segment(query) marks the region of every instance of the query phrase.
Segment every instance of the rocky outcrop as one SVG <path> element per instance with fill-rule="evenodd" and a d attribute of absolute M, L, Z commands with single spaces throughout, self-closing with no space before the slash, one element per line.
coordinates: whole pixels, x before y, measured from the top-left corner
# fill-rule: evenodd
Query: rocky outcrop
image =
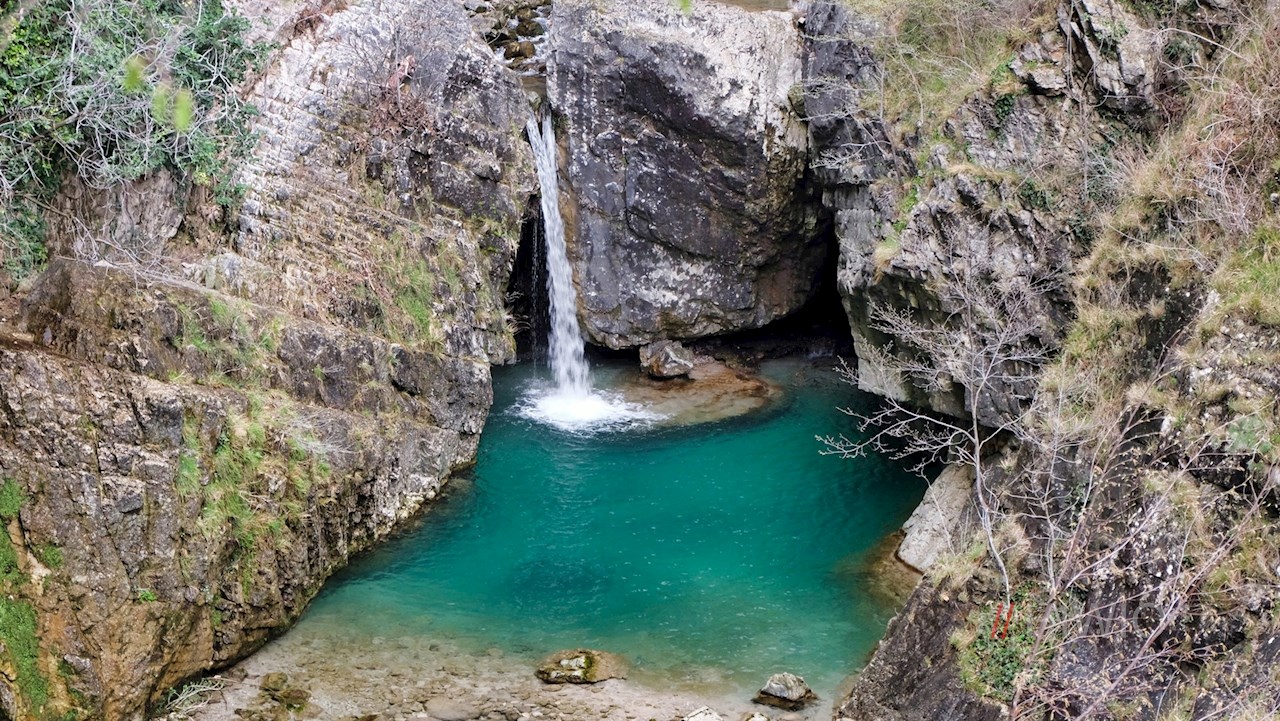
<path fill-rule="evenodd" d="M 903 375 L 899 367 L 917 352 L 911 338 L 896 337 L 876 314 L 883 312 L 904 314 L 925 331 L 988 322 L 970 320 L 982 314 L 1009 318 L 1013 310 L 1026 328 L 1024 356 L 1055 346 L 1069 315 L 1068 276 L 1078 240 L 1052 192 L 1030 176 L 1030 171 L 1051 161 L 1066 167 L 1083 162 L 1079 148 L 1092 130 L 1089 121 L 1063 112 L 1065 100 L 1041 93 L 1031 83 L 1058 88 L 1057 78 L 1065 78 L 1064 41 L 1050 32 L 1035 45 L 1036 74 L 1015 88 L 1001 87 L 966 103 L 944 125 L 940 135 L 916 153 L 925 160 L 918 170 L 878 118 L 858 108 L 876 66 L 864 44 L 869 32 L 855 15 L 837 3 L 815 2 L 806 26 L 810 52 L 806 72 L 806 105 L 815 118 L 810 131 L 824 203 L 833 211 L 840 252 L 836 277 L 849 316 L 859 362 L 859 385 L 865 390 L 955 416 L 974 414 L 993 427 L 1018 414 L 1033 390 L 1025 372 L 1011 372 L 980 390 L 976 399 L 960 382 L 928 384 Z M 1005 294 L 1004 288 L 1031 289 Z M 977 333 L 995 335 L 993 327 Z M 976 308 L 981 299 L 991 308 Z"/>
<path fill-rule="evenodd" d="M 1274 127 L 1229 101 L 1171 92 L 1172 57 L 1197 58 L 1208 49 L 1196 43 L 1242 33 L 1212 82 L 1231 86 L 1238 71 L 1276 76 L 1278 66 L 1255 53 L 1279 22 L 1272 6 L 1233 30 L 1215 13 L 1248 13 L 1228 4 L 1136 14 L 1109 2 L 1060 2 L 1053 27 L 1017 47 L 986 83 L 924 138 L 904 134 L 918 161 L 905 182 L 872 180 L 858 225 L 837 224 L 841 242 L 840 283 L 859 350 L 859 372 L 866 388 L 905 402 L 1003 430 L 1004 458 L 984 460 L 982 484 L 968 496 L 983 499 L 988 528 L 960 540 L 961 551 L 932 566 L 835 713 L 836 720 L 987 719 L 1049 715 L 1094 718 L 1274 714 L 1280 697 L 1249 664 L 1271 669 L 1276 594 L 1261 591 L 1277 575 L 1267 562 L 1244 570 L 1236 537 L 1275 538 L 1274 414 L 1244 404 L 1241 398 L 1272 398 L 1273 375 L 1257 350 L 1276 347 L 1275 330 L 1263 319 L 1259 297 L 1237 316 L 1216 306 L 1224 268 L 1257 267 L 1259 243 L 1207 247 L 1238 254 L 1208 278 L 1204 247 L 1193 243 L 1176 260 L 1160 256 L 1170 245 L 1224 233 L 1203 209 L 1217 192 L 1246 207 L 1275 174 L 1234 158 L 1241 183 L 1181 194 L 1158 189 L 1196 185 L 1230 161 L 1205 127 L 1246 127 L 1275 153 Z M 930 360 L 911 343 L 941 333 L 968 349 L 997 339 L 1010 318 L 1031 329 L 1009 355 L 1038 359 L 1026 369 L 997 364 L 997 378 L 980 391 L 939 381 L 951 368 L 919 362 L 908 377 L 893 360 Z M 1008 298 L 1021 277 L 1037 290 L 1016 307 L 960 301 Z M 1145 145 L 1160 149 L 1125 172 L 1124 154 Z M 888 328 L 869 310 L 885 307 L 911 322 Z M 1172 44 L 1188 23 L 1207 30 L 1196 42 Z M 1191 132 L 1169 123 L 1191 104 Z M 1251 220 L 1268 235 L 1275 219 L 1269 214 Z M 840 122 L 857 130 L 867 123 L 856 113 Z M 1043 374 L 1044 359 L 1061 349 L 1062 357 Z M 912 530 L 932 526 L 915 516 Z M 953 504 L 963 505 L 958 478 Z"/>
<path fill-rule="evenodd" d="M 835 721 L 859 721 L 863 719 L 876 719 L 880 721 L 923 721 L 942 718 L 972 721 L 996 721 L 1004 716 L 998 704 L 983 701 L 968 689 L 961 680 L 950 638 L 962 626 L 969 606 L 956 598 L 953 591 L 937 588 L 927 581 L 919 585 L 905 607 L 889 624 L 884 639 L 866 668 L 862 671 L 849 695 L 839 703 L 833 715 Z"/>
<path fill-rule="evenodd" d="M 973 469 L 967 466 L 949 465 L 930 484 L 919 505 L 903 525 L 904 537 L 897 550 L 898 558 L 919 572 L 926 572 L 941 555 L 958 552 L 960 544 L 966 542 L 970 535 L 965 515 L 972 513 Z"/>
<path fill-rule="evenodd" d="M 615 348 L 641 345 L 662 338 L 686 339 L 761 326 L 798 308 L 810 297 L 828 250 L 817 231 L 817 211 L 800 184 L 805 173 L 806 136 L 798 105 L 801 74 L 799 37 L 789 13 L 753 13 L 718 3 L 695 3 L 688 13 L 667 0 L 565 0 L 556 3 L 551 22 L 549 77 L 550 106 L 559 117 L 567 152 L 563 176 L 568 187 L 569 247 L 580 292 L 580 319 L 591 341 Z"/>
<path fill-rule="evenodd" d="M 236 3 L 278 48 L 247 95 L 259 109 L 256 146 L 238 178 L 248 190 L 241 205 L 220 206 L 203 188 L 156 177 L 116 194 L 128 203 L 105 204 L 73 185 L 56 203 L 101 228 L 96 245 L 54 224 L 53 248 L 74 258 L 53 263 L 23 299 L 20 326 L 0 320 L 0 483 L 11 502 L 0 513 L 6 521 L 3 616 L 4 652 L 0 653 L 0 715 L 18 719 L 76 714 L 114 719 L 139 717 L 175 683 L 245 656 L 299 616 L 326 576 L 436 496 L 453 471 L 471 464 L 491 400 L 489 363 L 510 361 L 515 349 L 502 303 L 534 175 L 520 128 L 529 109 L 516 77 L 500 66 L 473 30 L 461 2 L 265 3 Z"/>
<path fill-rule="evenodd" d="M 1083 51 L 1075 63 L 1080 71 L 1087 74 L 1102 106 L 1126 112 L 1139 112 L 1153 109 L 1163 40 L 1134 14 L 1114 0 L 1075 0 L 1064 5 L 1060 12 L 1060 22 L 1067 38 Z M 1033 86 L 1044 90 L 1065 89 L 1065 84 L 1059 84 L 1058 74 L 1028 69 Z M 1040 76 L 1049 78 L 1048 84 L 1039 81 Z"/>

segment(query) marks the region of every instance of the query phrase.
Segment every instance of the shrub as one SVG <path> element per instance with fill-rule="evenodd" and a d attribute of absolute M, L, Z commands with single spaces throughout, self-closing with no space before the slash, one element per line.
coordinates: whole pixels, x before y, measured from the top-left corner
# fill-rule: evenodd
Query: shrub
<path fill-rule="evenodd" d="M 247 21 L 215 0 L 193 4 L 164 0 L 51 0 L 33 5 L 7 36 L 0 35 L 0 239 L 0 269 L 16 279 L 30 273 L 44 261 L 44 225 L 39 215 L 69 169 L 92 188 L 107 188 L 166 168 L 195 183 L 211 186 L 219 203 L 230 204 L 236 195 L 230 161 L 246 152 L 252 139 L 246 120 L 255 111 L 233 91 L 265 57 L 266 46 L 246 42 Z"/>

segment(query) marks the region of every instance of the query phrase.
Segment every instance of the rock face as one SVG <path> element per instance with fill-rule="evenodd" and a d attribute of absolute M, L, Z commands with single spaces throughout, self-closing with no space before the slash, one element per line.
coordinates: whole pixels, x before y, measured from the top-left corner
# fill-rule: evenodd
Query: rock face
<path fill-rule="evenodd" d="M 1182 697 L 1182 715 L 1247 713 L 1251 704 L 1275 714 L 1275 684 L 1259 681 L 1275 661 L 1276 622 L 1269 614 L 1277 602 L 1256 590 L 1275 578 L 1270 566 L 1254 566 L 1255 577 L 1202 602 L 1196 588 L 1254 519 L 1226 499 L 1242 487 L 1267 488 L 1275 458 L 1259 463 L 1255 447 L 1235 448 L 1197 423 L 1249 425 L 1253 418 L 1228 420 L 1232 398 L 1274 397 L 1251 383 L 1275 384 L 1270 364 L 1259 363 L 1240 375 L 1231 369 L 1254 348 L 1277 348 L 1274 326 L 1255 334 L 1224 318 L 1200 266 L 1170 281 L 1179 265 L 1142 256 L 1197 229 L 1214 235 L 1213 224 L 1163 209 L 1164 197 L 1118 183 L 1101 190 L 1080 184 L 1097 162 L 1114 163 L 1137 145 L 1177 149 L 1170 157 L 1153 153 L 1139 167 L 1153 184 L 1199 183 L 1184 167 L 1217 168 L 1218 158 L 1196 166 L 1201 137 L 1181 136 L 1179 102 L 1228 124 L 1242 121 L 1237 109 L 1216 109 L 1213 100 L 1171 89 L 1169 54 L 1197 57 L 1204 46 L 1172 44 L 1165 28 L 1189 22 L 1182 14 L 1134 13 L 1109 2 L 1065 0 L 1057 5 L 1057 25 L 1020 44 L 983 90 L 974 93 L 914 149 L 918 168 L 882 148 L 874 119 L 861 112 L 837 113 L 810 128 L 825 200 L 836 214 L 841 252 L 839 282 L 854 333 L 863 387 L 914 405 L 997 427 L 1021 417 L 1038 391 L 1046 404 L 983 478 L 1000 519 L 992 543 L 1005 549 L 932 567 L 834 713 L 836 721 L 946 719 L 982 721 L 1032 713 L 1025 704 L 1042 702 L 1060 717 L 1123 715 L 1121 707 L 1152 716 L 1167 698 Z M 973 348 L 1000 335 L 1001 317 L 973 325 L 974 307 L 955 302 L 975 276 L 989 287 L 1012 287 L 1017 278 L 1036 279 L 1039 291 L 1017 314 L 1036 330 L 1019 350 L 1063 350 L 1062 362 L 1043 380 L 1036 368 L 1000 369 L 1000 378 L 979 393 L 945 381 L 925 387 L 878 360 L 911 346 L 910 339 L 878 326 L 869 308 L 885 306 L 931 332 L 968 324 Z M 835 81 L 806 96 L 806 106 L 860 93 L 866 80 L 851 69 L 840 76 L 840 52 L 857 63 L 857 22 L 815 2 L 809 31 L 837 41 L 813 45 L 807 70 Z M 1047 654 L 1021 657 L 1011 676 L 996 679 L 997 658 L 1048 626 L 1050 617 L 1062 640 Z M 1241 32 L 1245 49 L 1276 32 L 1274 7 L 1264 31 L 1211 17 L 1232 3 L 1190 10 L 1221 37 Z M 1214 507 L 1208 555 L 1183 554 L 1180 542 L 1199 507 Z M 1168 375 L 1186 380 L 1179 400 L 1163 404 L 1127 392 Z M 1093 460 L 1121 448 L 1128 461 L 1108 468 L 1105 494 L 1084 498 L 1078 493 L 1099 479 Z M 1089 435 L 1127 417 L 1141 418 L 1148 441 Z M 961 478 L 935 488 L 940 505 L 962 506 Z M 1072 519 L 1068 544 L 1045 530 L 1045 517 Z M 1101 409 L 1079 429 L 1073 414 L 1084 396 Z M 1011 600 L 1004 584 L 1005 562 L 1013 587 L 1053 588 Z M 901 554 L 920 568 L 930 563 L 929 543 Z M 911 181 L 877 180 L 877 169 L 897 165 Z M 919 513 L 908 524 L 912 536 L 938 526 Z M 858 149 L 833 167 L 821 161 L 844 146 Z M 1079 435 L 1068 453 L 1055 443 L 1062 432 Z M 1234 197 L 1248 198 L 1260 185 L 1251 177 Z M 1234 60 L 1249 67 L 1261 64 L 1251 49 Z M 962 546 L 979 549 L 989 539 L 971 533 Z M 1061 570 L 1068 546 L 1079 577 Z M 1275 536 L 1275 515 L 1269 514 L 1259 533 Z M 1185 658 L 1197 658 L 1194 678 L 1180 670 Z M 915 376 L 943 377 L 949 369 L 938 366 Z M 1245 657 L 1266 671 L 1242 672 Z M 1136 200 L 1141 219 L 1126 218 Z M 1077 332 L 1091 341 L 1071 346 Z M 1117 139 L 1103 151 L 1098 139 Z"/>
<path fill-rule="evenodd" d="M 614 678 L 626 678 L 626 664 L 619 656 L 605 652 L 587 649 L 564 650 L 553 654 L 542 662 L 536 671 L 537 677 L 546 683 L 559 684 L 567 683 L 580 684 L 590 684 Z"/>
<path fill-rule="evenodd" d="M 81 207 L 110 243 L 84 248 L 54 225 L 53 248 L 77 258 L 52 264 L 22 301 L 22 328 L 0 322 L 0 484 L 16 503 L 0 541 L 16 558 L 4 573 L 3 613 L 24 623 L 7 627 L 0 657 L 0 715 L 15 719 L 62 717 L 137 718 L 175 683 L 245 656 L 298 617 L 328 575 L 437 495 L 453 470 L 470 465 L 492 399 L 488 365 L 512 359 L 514 349 L 502 302 L 532 181 L 531 159 L 519 129 L 529 110 L 517 78 L 499 64 L 473 31 L 460 2 L 320 3 L 244 3 L 237 4 L 279 46 L 248 96 L 261 112 L 254 129 L 260 139 L 239 179 L 250 188 L 241 207 L 225 209 L 163 177 L 124 190 L 128 208 L 98 203 L 74 185 L 56 203 L 63 208 Z M 111 208 L 127 214 L 113 225 Z"/>
<path fill-rule="evenodd" d="M 772 675 L 760 690 L 754 699 L 755 702 L 791 711 L 797 710 L 818 698 L 803 680 L 805 679 L 787 672 Z"/>
<path fill-rule="evenodd" d="M 1055 347 L 1070 314 L 1069 274 L 1078 238 L 1046 190 L 1022 176 L 1025 167 L 1052 161 L 1066 166 L 1083 161 L 1078 149 L 1091 131 L 1088 121 L 1060 112 L 1061 102 L 1023 87 L 1001 100 L 1009 109 L 993 131 L 993 97 L 973 97 L 943 127 L 944 140 L 931 141 L 920 170 L 894 147 L 879 119 L 857 108 L 876 66 L 863 44 L 869 30 L 840 3 L 815 2 L 807 23 L 810 51 L 806 69 L 806 106 L 815 119 L 809 128 L 824 202 L 833 211 L 840 252 L 836 279 L 849 317 L 859 361 L 859 384 L 864 390 L 961 418 L 971 411 L 992 427 L 1020 412 L 1035 386 L 1030 373 L 1010 372 L 977 393 L 945 378 L 930 388 L 904 376 L 885 355 L 911 358 L 912 340 L 893 335 L 877 318 L 877 309 L 907 314 L 925 333 L 963 323 L 980 327 L 973 298 L 995 288 L 1034 286 L 1037 290 L 992 300 L 996 316 L 1016 305 L 1018 320 L 1029 329 L 1022 347 L 1009 355 L 1033 355 L 1037 350 Z M 1048 33 L 1023 62 L 1035 63 L 1037 83 L 1057 86 L 1048 76 L 1065 78 L 1063 41 Z M 895 170 L 906 175 L 923 174 L 904 185 L 897 182 Z M 976 331 L 994 337 L 995 328 Z"/>
<path fill-rule="evenodd" d="M 676 341 L 658 341 L 641 347 L 639 352 L 641 367 L 652 377 L 661 379 L 686 376 L 694 369 L 695 361 L 693 353 Z"/>
<path fill-rule="evenodd" d="M 1156 83 L 1163 41 L 1128 9 L 1113 0 L 1073 0 L 1064 7 L 1071 39 L 1084 49 L 1084 56 L 1077 61 L 1083 71 L 1088 72 L 1103 106 L 1128 112 L 1148 111 L 1154 107 Z M 1050 73 L 1050 88 L 1059 87 L 1059 79 Z M 1042 71 L 1031 71 L 1037 86 L 1047 87 L 1036 79 Z"/>
<path fill-rule="evenodd" d="M 818 235 L 816 207 L 800 188 L 805 171 L 806 134 L 796 106 L 801 73 L 799 37 L 789 13 L 753 13 L 717 3 L 695 3 L 688 14 L 667 0 L 563 0 L 556 3 L 551 22 L 549 62 L 550 103 L 560 119 L 568 158 L 564 161 L 570 250 L 580 291 L 580 317 L 590 340 L 618 349 L 666 338 L 690 338 L 761 326 L 796 309 L 809 298 L 828 251 Z"/>
<path fill-rule="evenodd" d="M 902 527 L 906 534 L 896 554 L 904 562 L 921 572 L 928 571 L 940 554 L 958 551 L 958 544 L 967 541 L 968 535 L 963 532 L 966 511 L 972 505 L 973 483 L 972 467 L 950 465 L 930 484 L 920 504 Z"/>
<path fill-rule="evenodd" d="M 1000 705 L 982 700 L 963 686 L 949 637 L 963 623 L 966 607 L 926 582 L 919 585 L 903 610 L 890 622 L 884 639 L 868 665 L 860 674 L 849 696 L 843 699 L 833 716 L 838 721 L 873 719 L 888 721 L 920 721 L 943 718 L 970 721 L 995 721 L 1003 717 Z"/>

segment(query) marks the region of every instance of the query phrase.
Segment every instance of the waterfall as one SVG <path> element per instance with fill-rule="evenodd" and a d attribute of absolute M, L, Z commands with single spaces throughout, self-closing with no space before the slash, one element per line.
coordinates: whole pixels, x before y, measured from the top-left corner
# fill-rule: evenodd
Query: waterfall
<path fill-rule="evenodd" d="M 540 123 L 531 117 L 526 127 L 533 150 L 540 188 L 546 254 L 547 284 L 550 308 L 549 359 L 554 378 L 554 388 L 535 389 L 525 399 L 521 412 L 532 419 L 575 433 L 622 429 L 650 423 L 662 417 L 627 402 L 617 393 L 596 391 L 591 388 L 590 370 L 585 358 L 583 337 L 577 321 L 577 298 L 567 253 L 563 219 L 560 213 L 557 180 L 557 147 L 551 117 L 545 117 Z"/>
<path fill-rule="evenodd" d="M 566 396 L 584 397 L 590 394 L 589 368 L 584 355 L 584 345 L 576 314 L 577 299 L 567 252 L 563 220 L 559 206 L 557 175 L 557 148 L 552 121 L 549 116 L 542 119 L 541 128 L 533 117 L 527 121 L 527 131 L 534 154 L 537 173 L 541 190 L 541 204 L 546 244 L 547 282 L 551 323 L 549 342 L 549 358 L 559 394 Z"/>

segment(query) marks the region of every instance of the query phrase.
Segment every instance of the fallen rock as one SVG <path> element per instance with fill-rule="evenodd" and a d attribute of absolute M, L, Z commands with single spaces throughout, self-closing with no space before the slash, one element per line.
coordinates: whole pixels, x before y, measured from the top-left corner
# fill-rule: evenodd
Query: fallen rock
<path fill-rule="evenodd" d="M 593 683 L 613 678 L 625 678 L 626 664 L 619 656 L 605 652 L 587 649 L 577 649 L 557 652 L 541 662 L 536 672 L 537 677 L 547 683 L 555 684 L 572 683 L 580 684 Z"/>
<path fill-rule="evenodd" d="M 962 527 L 964 515 L 972 497 L 973 473 L 971 466 L 950 465 L 945 468 L 928 488 L 921 502 L 903 526 L 905 536 L 897 551 L 898 557 L 905 563 L 922 573 L 928 570 L 940 555 L 954 549 Z"/>
<path fill-rule="evenodd" d="M 772 675 L 753 700 L 754 702 L 787 710 L 794 711 L 817 699 L 816 694 L 808 687 L 803 678 L 790 673 L 785 672 Z"/>
<path fill-rule="evenodd" d="M 661 340 L 641 347 L 639 351 L 640 364 L 647 374 L 652 377 L 662 379 L 686 376 L 694 369 L 695 361 L 693 353 L 677 341 Z"/>
<path fill-rule="evenodd" d="M 432 718 L 441 721 L 467 721 L 478 718 L 481 714 L 480 710 L 465 703 L 456 700 L 440 697 L 429 700 L 424 707 L 426 713 Z"/>
<path fill-rule="evenodd" d="M 750 712 L 742 715 L 740 721 L 772 721 L 769 717 L 759 712 Z"/>
<path fill-rule="evenodd" d="M 682 718 L 681 721 L 724 721 L 721 716 L 708 707 L 703 706 L 697 709 Z"/>

